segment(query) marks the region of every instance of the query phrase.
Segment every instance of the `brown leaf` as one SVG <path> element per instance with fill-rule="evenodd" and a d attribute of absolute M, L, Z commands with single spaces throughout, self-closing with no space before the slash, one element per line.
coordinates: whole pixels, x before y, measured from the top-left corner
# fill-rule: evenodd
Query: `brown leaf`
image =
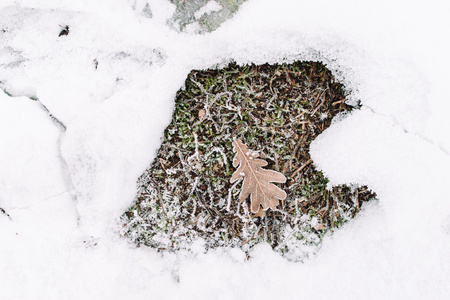
<path fill-rule="evenodd" d="M 240 178 L 244 177 L 242 188 L 239 199 L 242 203 L 250 194 L 251 206 L 251 211 L 256 214 L 262 204 L 263 210 L 267 210 L 268 208 L 275 209 L 279 202 L 279 200 L 284 200 L 286 197 L 286 193 L 277 186 L 270 182 L 276 182 L 283 183 L 287 181 L 284 175 L 278 172 L 270 170 L 266 170 L 261 167 L 267 166 L 267 162 L 261 159 L 257 159 L 258 153 L 252 151 L 237 138 L 233 143 L 233 149 L 236 153 L 233 162 L 233 166 L 238 168 L 233 174 L 230 180 L 231 184 Z"/>

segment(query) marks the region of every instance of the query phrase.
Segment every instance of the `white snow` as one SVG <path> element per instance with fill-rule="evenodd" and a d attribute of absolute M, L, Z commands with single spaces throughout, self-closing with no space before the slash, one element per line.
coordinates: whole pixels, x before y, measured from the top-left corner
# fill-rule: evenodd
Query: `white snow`
<path fill-rule="evenodd" d="M 346 299 L 448 299 L 450 291 L 450 200 L 446 189 L 450 180 L 450 129 L 448 85 L 450 21 L 448 17 L 449 5 L 446 1 L 303 1 L 247 0 L 236 15 L 211 34 L 199 35 L 177 33 L 166 24 L 175 6 L 166 0 L 148 1 L 152 18 L 141 14 L 147 2 L 130 0 L 68 1 L 24 0 L 20 5 L 11 0 L 0 3 L 0 87 L 13 96 L 0 92 L 0 206 L 10 217 L 0 212 L 0 299 L 120 299 L 124 298 L 203 299 L 291 298 Z M 363 109 L 333 124 L 312 145 L 311 153 L 315 163 L 331 180 L 332 184 L 349 183 L 368 184 L 378 195 L 379 200 L 366 205 L 357 217 L 324 241 L 319 252 L 304 263 L 292 263 L 282 258 L 266 245 L 255 246 L 248 261 L 239 249 L 218 249 L 205 254 L 200 240 L 194 254 L 181 253 L 160 255 L 148 247 L 136 248 L 118 235 L 117 219 L 133 201 L 136 180 L 153 158 L 164 129 L 170 120 L 174 97 L 190 70 L 225 64 L 231 60 L 241 63 L 271 63 L 296 60 L 322 60 L 347 87 L 354 100 L 362 100 Z M 70 35 L 58 37 L 61 26 L 70 26 Z M 37 97 L 38 102 L 25 97 Z"/>

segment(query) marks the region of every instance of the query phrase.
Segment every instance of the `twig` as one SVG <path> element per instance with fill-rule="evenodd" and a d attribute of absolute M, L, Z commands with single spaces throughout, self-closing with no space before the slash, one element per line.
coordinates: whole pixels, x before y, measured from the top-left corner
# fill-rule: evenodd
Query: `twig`
<path fill-rule="evenodd" d="M 290 168 L 293 158 L 295 158 L 296 153 L 298 150 L 301 144 L 302 141 L 303 140 L 299 139 L 296 144 L 293 151 L 292 152 L 291 158 L 285 163 L 283 169 L 282 173 L 285 174 L 286 174 L 287 171 L 289 167 Z"/>
<path fill-rule="evenodd" d="M 356 197 L 355 195 L 356 199 L 356 209 L 358 213 L 360 210 L 359 196 L 359 192 L 357 188 L 356 191 Z"/>
<path fill-rule="evenodd" d="M 188 152 L 189 152 L 189 150 L 183 149 L 166 143 L 161 146 L 163 146 L 173 148 L 181 151 Z"/>
<path fill-rule="evenodd" d="M 321 91 L 323 92 L 319 93 L 317 99 L 321 96 L 322 100 L 320 104 L 315 108 L 313 112 L 311 112 L 311 116 L 313 116 L 320 108 L 324 103 L 325 99 L 325 91 Z"/>
<path fill-rule="evenodd" d="M 309 160 L 294 172 L 291 176 L 291 178 L 293 178 L 301 171 L 307 166 L 311 163 L 312 163 L 312 159 L 309 159 Z"/>
<path fill-rule="evenodd" d="M 150 179 L 153 183 L 154 184 L 157 191 L 158 195 L 157 199 L 161 206 L 162 210 L 163 213 L 165 217 L 167 217 L 164 207 L 164 205 L 160 197 L 161 196 L 162 198 L 162 194 L 161 194 L 157 184 L 154 180 L 155 179 L 151 178 Z"/>
<path fill-rule="evenodd" d="M 345 99 L 341 99 L 341 100 L 336 101 L 332 103 L 332 106 L 342 103 L 346 102 L 345 101 Z"/>
<path fill-rule="evenodd" d="M 239 124 L 237 128 L 235 129 L 231 135 L 231 138 L 234 137 L 234 136 L 238 130 L 239 130 L 242 125 L 243 124 Z"/>
<path fill-rule="evenodd" d="M 263 232 L 264 231 L 259 231 L 258 234 L 253 236 L 249 239 L 241 242 L 241 246 L 242 246 L 247 243 L 255 239 L 260 236 Z"/>

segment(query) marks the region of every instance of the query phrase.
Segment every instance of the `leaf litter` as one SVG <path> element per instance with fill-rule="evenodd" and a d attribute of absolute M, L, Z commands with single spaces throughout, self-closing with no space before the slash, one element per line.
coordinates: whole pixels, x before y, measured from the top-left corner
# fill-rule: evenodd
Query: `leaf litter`
<path fill-rule="evenodd" d="M 163 251 L 190 250 L 195 240 L 204 240 L 206 250 L 218 247 L 238 247 L 247 252 L 256 244 L 265 242 L 287 259 L 301 261 L 317 251 L 324 236 L 332 232 L 355 216 L 364 202 L 374 199 L 376 195 L 365 186 L 358 185 L 329 187 L 328 181 L 320 171 L 316 170 L 309 154 L 309 144 L 331 124 L 333 117 L 342 118 L 360 104 L 350 105 L 346 103 L 344 87 L 336 81 L 330 71 L 320 62 L 296 62 L 289 64 L 239 65 L 232 63 L 222 69 L 194 70 L 187 76 L 185 87 L 177 92 L 172 121 L 165 131 L 161 146 L 154 160 L 138 180 L 137 195 L 133 204 L 121 217 L 122 234 L 138 245 L 145 245 Z M 245 172 L 236 170 L 234 144 L 238 140 L 248 146 L 248 154 L 261 158 L 267 171 L 279 173 L 285 180 L 278 177 L 276 189 L 285 190 L 286 196 L 278 197 L 280 204 L 252 210 L 249 198 L 239 200 L 245 183 Z"/>

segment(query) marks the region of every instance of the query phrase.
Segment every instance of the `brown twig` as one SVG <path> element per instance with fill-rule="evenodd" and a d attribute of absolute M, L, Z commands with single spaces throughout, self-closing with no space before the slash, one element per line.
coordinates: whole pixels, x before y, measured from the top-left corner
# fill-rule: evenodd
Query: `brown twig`
<path fill-rule="evenodd" d="M 290 177 L 293 178 L 307 166 L 311 163 L 312 163 L 312 159 L 309 159 L 309 160 L 294 172 Z"/>
<path fill-rule="evenodd" d="M 239 124 L 237 128 L 233 131 L 230 137 L 233 138 L 237 131 L 241 128 L 242 124 Z"/>
<path fill-rule="evenodd" d="M 336 101 L 332 103 L 332 106 L 334 106 L 338 104 L 346 102 L 345 101 L 345 99 L 341 99 L 341 100 Z"/>

